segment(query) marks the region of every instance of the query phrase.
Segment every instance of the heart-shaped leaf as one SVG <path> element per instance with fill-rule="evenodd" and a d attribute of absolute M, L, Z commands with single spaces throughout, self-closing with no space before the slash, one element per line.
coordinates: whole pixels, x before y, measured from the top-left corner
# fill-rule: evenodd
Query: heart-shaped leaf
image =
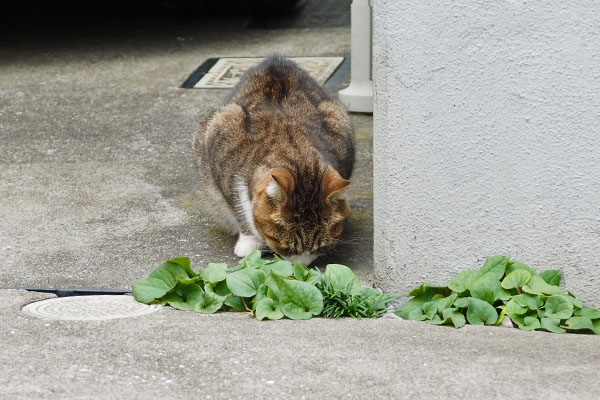
<path fill-rule="evenodd" d="M 593 308 L 588 307 L 584 307 L 580 309 L 576 309 L 574 312 L 574 315 L 579 316 L 584 316 L 590 319 L 591 320 L 600 318 L 600 310 Z"/>
<path fill-rule="evenodd" d="M 543 305 L 543 301 L 540 296 L 536 295 L 526 294 L 520 294 L 522 295 L 511 296 L 518 305 L 522 307 L 526 307 L 531 310 L 536 310 Z"/>
<path fill-rule="evenodd" d="M 216 284 L 217 283 L 225 280 L 227 276 L 226 272 L 228 265 L 225 263 L 209 263 L 206 268 L 198 271 L 198 275 L 202 278 L 201 279 L 212 284 Z"/>
<path fill-rule="evenodd" d="M 326 266 L 326 270 L 324 275 L 326 280 L 330 283 L 331 287 L 336 291 L 343 291 L 349 290 L 349 294 L 359 294 L 362 290 L 360 282 L 351 269 L 343 265 L 337 264 L 330 264 Z"/>
<path fill-rule="evenodd" d="M 166 295 L 170 291 L 177 285 L 178 281 L 193 278 L 180 264 L 171 262 L 166 262 L 154 270 L 148 277 L 133 284 L 132 287 L 133 295 L 137 301 L 148 304 L 154 300 Z"/>
<path fill-rule="evenodd" d="M 295 280 L 285 279 L 281 287 L 280 298 L 280 307 L 282 312 L 290 319 L 310 319 L 313 315 L 317 315 L 323 310 L 323 298 L 321 292 L 314 286 L 308 283 Z"/>
<path fill-rule="evenodd" d="M 550 285 L 545 281 L 538 275 L 532 275 L 531 278 L 527 284 L 523 286 L 523 291 L 527 293 L 541 295 L 554 295 L 565 294 L 560 288 L 556 286 Z"/>
<path fill-rule="evenodd" d="M 265 275 L 272 271 L 276 273 L 285 277 L 288 277 L 294 274 L 294 269 L 291 262 L 284 260 L 276 260 L 278 261 L 271 262 L 264 264 L 260 269 L 264 271 Z"/>
<path fill-rule="evenodd" d="M 545 309 L 544 316 L 553 318 L 566 319 L 570 317 L 573 313 L 573 306 L 571 302 L 564 296 L 560 295 L 553 295 L 548 298 L 545 304 Z"/>
<path fill-rule="evenodd" d="M 497 300 L 501 298 L 508 299 L 511 294 L 502 288 L 499 281 L 494 273 L 487 273 L 476 281 L 469 290 L 471 296 L 485 301 L 492 304 Z"/>
<path fill-rule="evenodd" d="M 431 301 L 436 305 L 437 310 L 441 311 L 450 308 L 456 299 L 458 295 L 456 293 L 452 293 L 450 296 L 437 298 L 437 299 Z"/>
<path fill-rule="evenodd" d="M 456 309 L 454 308 L 447 308 L 442 311 L 442 316 L 446 321 L 449 317 L 453 324 L 456 328 L 460 328 L 466 324 L 466 321 L 464 315 Z"/>
<path fill-rule="evenodd" d="M 513 297 L 506 305 L 506 312 L 512 320 L 512 316 L 517 315 L 522 315 L 528 312 L 528 311 L 527 307 L 521 306 Z"/>
<path fill-rule="evenodd" d="M 265 275 L 263 271 L 252 268 L 244 268 L 244 269 L 231 273 L 227 274 L 226 280 L 228 288 L 233 295 L 244 297 L 250 297 L 255 295 L 259 286 L 265 282 Z"/>
<path fill-rule="evenodd" d="M 574 316 L 569 318 L 562 327 L 572 330 L 578 330 L 587 329 L 595 331 L 595 327 L 591 320 L 587 317 L 583 316 Z"/>
<path fill-rule="evenodd" d="M 454 277 L 449 281 L 448 288 L 457 293 L 462 293 L 471 288 L 480 277 L 481 279 L 482 273 L 478 270 L 466 270 L 460 272 Z"/>
<path fill-rule="evenodd" d="M 494 307 L 485 301 L 471 297 L 468 299 L 467 319 L 471 324 L 476 325 L 482 325 L 484 324 L 491 325 L 495 324 L 498 318 L 498 315 Z"/>
<path fill-rule="evenodd" d="M 519 325 L 519 328 L 523 330 L 532 330 L 541 328 L 541 324 L 539 319 L 537 317 L 533 316 L 527 316 L 525 317 L 524 318 L 524 323 L 521 325 Z"/>
<path fill-rule="evenodd" d="M 521 287 L 529 282 L 531 278 L 531 274 L 527 271 L 523 269 L 519 269 L 514 271 L 509 274 L 503 279 L 501 284 L 502 288 L 506 289 L 510 289 L 518 287 Z"/>
<path fill-rule="evenodd" d="M 277 320 L 283 318 L 284 315 L 277 304 L 273 299 L 267 297 L 259 301 L 256 307 L 256 311 L 255 315 L 258 320 L 262 320 L 265 318 L 272 320 Z"/>
<path fill-rule="evenodd" d="M 540 319 L 541 325 L 541 327 L 546 330 L 550 332 L 557 333 L 563 333 L 567 331 L 559 326 L 560 320 L 559 318 L 544 317 Z"/>

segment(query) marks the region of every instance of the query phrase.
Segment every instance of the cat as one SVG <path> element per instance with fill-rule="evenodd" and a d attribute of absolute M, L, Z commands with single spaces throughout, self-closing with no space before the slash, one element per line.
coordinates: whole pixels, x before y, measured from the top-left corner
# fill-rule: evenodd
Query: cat
<path fill-rule="evenodd" d="M 209 112 L 202 121 L 193 141 L 193 147 L 198 157 L 202 189 L 210 194 L 213 215 L 229 233 L 239 235 L 233 251 L 239 257 L 246 256 L 256 249 L 270 250 L 287 260 L 308 264 L 334 247 L 342 234 L 343 226 L 349 215 L 349 206 L 342 194 L 349 184 L 354 162 L 354 146 L 353 131 L 347 114 L 343 107 L 329 98 L 321 87 L 302 69 L 286 58 L 274 55 L 244 74 L 223 107 Z"/>

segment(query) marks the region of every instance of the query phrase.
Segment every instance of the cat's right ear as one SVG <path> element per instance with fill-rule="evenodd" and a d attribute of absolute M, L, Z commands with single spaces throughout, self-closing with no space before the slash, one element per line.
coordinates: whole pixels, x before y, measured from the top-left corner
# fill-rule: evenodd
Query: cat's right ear
<path fill-rule="evenodd" d="M 285 203 L 291 196 L 295 185 L 293 177 L 287 169 L 283 168 L 275 168 L 268 171 L 264 180 L 263 181 L 263 186 L 262 190 L 271 199 L 275 201 Z"/>

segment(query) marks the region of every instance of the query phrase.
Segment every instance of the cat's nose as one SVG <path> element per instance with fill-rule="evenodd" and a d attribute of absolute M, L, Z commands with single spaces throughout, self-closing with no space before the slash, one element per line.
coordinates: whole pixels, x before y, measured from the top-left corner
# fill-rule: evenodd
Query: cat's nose
<path fill-rule="evenodd" d="M 284 256 L 283 258 L 288 261 L 298 263 L 300 263 L 308 266 L 308 265 L 318 257 L 318 255 L 313 254 L 306 252 L 305 252 L 299 255 Z"/>

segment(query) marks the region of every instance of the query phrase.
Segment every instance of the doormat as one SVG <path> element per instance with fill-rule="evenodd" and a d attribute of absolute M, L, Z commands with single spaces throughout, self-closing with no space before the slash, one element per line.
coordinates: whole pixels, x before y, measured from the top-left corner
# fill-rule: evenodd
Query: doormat
<path fill-rule="evenodd" d="M 211 58 L 207 60 L 183 83 L 182 88 L 213 88 L 217 89 L 232 88 L 236 85 L 240 78 L 246 71 L 262 62 L 266 58 L 248 57 L 225 57 L 221 58 Z M 292 57 L 289 59 L 296 63 L 302 68 L 307 71 L 312 78 L 322 85 L 330 78 L 344 60 L 344 57 Z"/>

